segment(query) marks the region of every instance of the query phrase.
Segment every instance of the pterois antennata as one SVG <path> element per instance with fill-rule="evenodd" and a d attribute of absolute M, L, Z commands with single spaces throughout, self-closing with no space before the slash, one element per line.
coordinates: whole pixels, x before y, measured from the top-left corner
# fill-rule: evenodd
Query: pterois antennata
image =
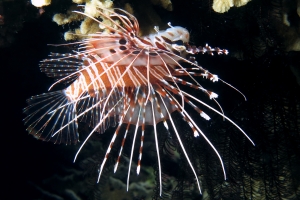
<path fill-rule="evenodd" d="M 217 150 L 202 131 L 199 126 L 186 110 L 187 106 L 191 108 L 207 121 L 211 118 L 201 110 L 198 105 L 211 109 L 230 122 L 235 126 L 253 143 L 252 141 L 240 127 L 224 115 L 220 106 L 221 112 L 217 110 L 180 88 L 183 85 L 206 93 L 208 97 L 216 102 L 217 94 L 202 87 L 196 80 L 195 76 L 201 76 L 213 82 L 221 81 L 233 88 L 233 87 L 197 64 L 195 60 L 186 58 L 187 54 L 207 53 L 228 54 L 227 50 L 208 47 L 197 47 L 189 45 L 189 32 L 184 28 L 177 26 L 172 26 L 163 32 L 156 29 L 156 33 L 143 37 L 139 37 L 139 25 L 136 18 L 129 13 L 121 9 L 108 10 L 98 8 L 101 17 L 112 22 L 112 27 L 93 17 L 89 17 L 108 29 L 109 33 L 101 33 L 89 34 L 89 38 L 77 43 L 81 46 L 78 51 L 68 54 L 52 53 L 50 58 L 42 61 L 40 67 L 47 75 L 58 79 L 50 88 L 59 83 L 65 83 L 70 84 L 67 88 L 59 91 L 50 92 L 31 97 L 28 101 L 29 106 L 23 110 L 28 116 L 24 119 L 28 132 L 41 140 L 57 143 L 74 144 L 79 141 L 77 126 L 77 121 L 86 121 L 93 129 L 82 143 L 74 159 L 94 132 L 104 133 L 110 123 L 118 123 L 99 170 L 99 180 L 106 161 L 117 136 L 119 135 L 122 124 L 127 124 L 117 160 L 113 170 L 116 171 L 120 160 L 128 131 L 131 125 L 135 126 L 127 179 L 127 190 L 128 190 L 130 171 L 136 138 L 140 134 L 140 145 L 137 169 L 139 175 L 141 163 L 143 143 L 145 135 L 145 125 L 153 125 L 159 172 L 160 196 L 162 192 L 161 170 L 157 124 L 162 123 L 166 129 L 174 132 L 184 155 L 195 177 L 200 192 L 201 194 L 200 184 L 196 172 L 180 138 L 180 134 L 171 114 L 176 111 L 181 115 L 183 119 L 191 127 L 191 132 L 196 138 L 200 135 L 206 140 L 218 156 L 226 179 L 224 166 L 221 158 Z M 181 63 L 185 63 L 191 67 L 183 67 Z M 186 76 L 190 81 L 181 79 Z M 109 13 L 105 15 L 104 10 Z"/>

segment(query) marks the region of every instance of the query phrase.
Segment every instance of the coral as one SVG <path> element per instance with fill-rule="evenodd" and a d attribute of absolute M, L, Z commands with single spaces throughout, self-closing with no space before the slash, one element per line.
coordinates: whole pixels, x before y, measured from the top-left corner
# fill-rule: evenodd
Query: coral
<path fill-rule="evenodd" d="M 238 7 L 246 5 L 250 0 L 233 0 L 234 6 Z"/>
<path fill-rule="evenodd" d="M 133 14 L 133 10 L 132 6 L 128 3 L 126 3 L 124 7 L 124 11 L 125 10 L 131 14 Z"/>
<path fill-rule="evenodd" d="M 71 11 L 76 9 L 76 7 L 72 6 L 71 6 L 70 10 L 68 10 L 66 14 L 59 13 L 54 15 L 53 17 L 53 21 L 59 25 L 62 25 L 67 24 L 72 22 L 77 21 L 84 19 L 84 16 L 82 15 L 76 14 L 78 13 L 74 13 Z"/>
<path fill-rule="evenodd" d="M 231 7 L 233 7 L 233 1 L 231 0 L 214 0 L 213 5 L 212 7 L 214 11 L 221 13 L 227 12 L 230 8 Z"/>
<path fill-rule="evenodd" d="M 151 2 L 155 5 L 160 5 L 164 8 L 169 11 L 172 11 L 173 9 L 171 0 L 151 0 Z"/>
<path fill-rule="evenodd" d="M 296 51 L 300 52 L 300 40 L 299 36 L 300 32 L 300 11 L 299 13 L 300 7 L 300 0 L 296 5 L 296 2 L 286 1 L 285 3 L 281 5 L 281 13 L 279 14 L 278 10 L 279 6 L 274 7 L 272 14 L 273 16 L 274 14 L 274 23 L 276 30 L 282 41 L 284 48 L 285 52 Z M 295 5 L 297 6 L 297 10 L 295 9 Z"/>
<path fill-rule="evenodd" d="M 31 0 L 32 5 L 35 5 L 33 6 L 38 7 L 47 6 L 51 4 L 51 0 Z"/>
<path fill-rule="evenodd" d="M 74 10 L 76 10 L 77 6 L 71 6 L 67 12 L 66 14 L 58 13 L 60 14 L 55 14 L 53 17 L 53 21 L 60 25 L 68 24 L 72 22 L 77 21 L 83 20 L 81 23 L 80 28 L 78 28 L 72 31 L 71 30 L 67 31 L 64 35 L 64 39 L 67 40 L 74 40 L 81 39 L 85 38 L 87 34 L 99 32 L 100 30 L 105 31 L 107 31 L 104 26 L 99 26 L 99 24 L 93 20 L 89 18 L 86 18 L 84 15 L 72 12 Z M 74 3 L 79 4 L 85 3 L 84 9 L 84 13 L 88 15 L 96 18 L 101 16 L 97 10 L 100 7 L 109 9 L 113 7 L 113 2 L 110 0 L 101 1 L 99 0 L 90 0 L 92 1 L 84 0 L 73 0 Z M 102 21 L 102 22 L 108 25 L 112 26 L 112 22 L 106 19 Z M 104 15 L 109 13 L 107 11 L 103 11 Z"/>
<path fill-rule="evenodd" d="M 140 35 L 147 35 L 150 33 L 154 33 L 154 26 L 159 26 L 163 28 L 163 29 L 167 28 L 167 22 L 163 23 L 162 22 L 157 12 L 153 7 L 153 5 L 158 5 L 169 11 L 173 11 L 173 8 L 171 0 L 147 0 L 142 3 L 136 3 L 132 7 L 133 3 L 125 3 L 123 7 L 127 11 L 132 14 L 136 15 L 139 19 L 140 23 Z M 79 40 L 85 38 L 87 34 L 99 32 L 100 31 L 105 32 L 109 31 L 103 26 L 99 27 L 97 23 L 90 19 L 84 16 L 77 13 L 71 11 L 78 10 L 76 6 L 71 6 L 66 13 L 58 13 L 53 16 L 53 21 L 60 25 L 70 24 L 70 23 L 83 20 L 79 28 L 65 32 L 64 37 L 65 40 Z M 109 0 L 73 0 L 73 3 L 80 4 L 85 4 L 84 9 L 84 13 L 96 18 L 100 16 L 97 8 L 101 7 L 109 9 L 113 7 L 113 1 Z M 113 26 L 110 20 L 105 19 L 102 22 L 108 25 Z M 105 10 L 104 14 L 108 14 Z"/>
<path fill-rule="evenodd" d="M 83 199 L 120 199 L 120 197 L 125 200 L 139 199 L 150 200 L 155 186 L 155 179 L 152 166 L 144 165 L 139 176 L 132 176 L 130 183 L 129 190 L 126 192 L 126 179 L 124 179 L 128 171 L 128 167 L 129 159 L 126 157 L 122 157 L 122 161 L 116 173 L 112 173 L 112 165 L 105 169 L 105 174 L 97 184 L 97 179 L 98 175 L 96 170 L 99 166 L 100 158 L 104 157 L 101 153 L 105 151 L 105 144 L 96 137 L 93 137 L 93 139 L 87 143 L 88 147 L 84 149 L 81 161 L 76 162 L 70 166 L 68 162 L 64 162 L 64 160 L 68 160 L 66 155 L 59 155 L 58 151 L 54 150 L 53 154 L 57 155 L 56 158 L 62 157 L 61 162 L 54 163 L 55 169 L 51 175 L 38 182 L 31 180 L 29 181 L 30 187 L 34 191 L 33 193 L 39 194 L 45 198 L 54 199 L 78 200 Z M 132 174 L 136 174 L 135 170 L 137 166 L 135 162 L 133 162 L 133 167 L 131 170 Z M 86 127 L 81 130 L 85 132 L 90 130 Z M 114 162 L 113 156 L 109 157 L 109 159 Z M 76 148 L 74 145 L 71 149 Z M 106 135 L 109 136 L 111 132 Z M 119 150 L 117 148 L 112 150 Z"/>
<path fill-rule="evenodd" d="M 247 4 L 250 0 L 214 0 L 213 3 L 213 9 L 215 12 L 222 13 L 227 12 L 230 8 L 231 7 L 235 6 L 238 7 L 242 6 Z"/>

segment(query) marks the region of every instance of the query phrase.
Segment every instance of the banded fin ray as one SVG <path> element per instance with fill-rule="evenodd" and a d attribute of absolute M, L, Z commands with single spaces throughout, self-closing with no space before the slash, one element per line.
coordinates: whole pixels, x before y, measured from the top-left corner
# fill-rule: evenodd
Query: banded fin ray
<path fill-rule="evenodd" d="M 71 83 L 77 79 L 79 75 L 78 73 L 77 73 L 83 64 L 83 60 L 80 60 L 79 56 L 75 54 L 69 54 L 51 53 L 48 59 L 43 60 L 40 65 L 40 68 L 41 72 L 45 73 L 48 77 L 55 78 L 56 80 L 60 80 L 59 82 L 64 84 L 67 85 Z"/>
<path fill-rule="evenodd" d="M 105 93 L 103 90 L 103 93 L 98 93 L 100 92 L 95 93 L 92 97 L 88 92 L 86 92 L 81 96 L 85 96 L 88 98 L 82 98 L 78 101 L 77 106 L 77 114 L 80 116 L 78 120 L 87 123 L 90 127 L 94 127 L 98 126 L 98 128 L 95 132 L 104 133 L 105 130 L 111 126 L 113 127 L 115 126 L 117 121 L 118 121 L 118 115 L 121 111 L 120 112 L 121 107 L 122 109 L 123 103 L 116 104 L 117 100 L 121 98 L 121 95 L 117 92 L 113 92 L 110 98 L 109 99 L 109 104 L 104 109 L 103 104 L 107 98 Z M 103 109 L 107 110 L 103 114 L 103 115 L 107 115 L 108 110 L 113 109 L 110 113 L 108 118 L 103 121 L 99 126 L 99 124 L 101 120 L 101 113 L 102 109 Z"/>
<path fill-rule="evenodd" d="M 75 108 L 74 109 L 75 104 L 70 101 L 66 96 L 64 90 L 59 91 L 51 92 L 38 95 L 32 97 L 27 100 L 28 106 L 22 111 L 28 116 L 23 120 L 24 124 L 28 127 L 27 131 L 36 138 L 40 140 L 46 141 L 50 141 L 56 143 L 74 144 L 79 141 L 77 124 Z M 58 133 L 54 135 L 59 129 L 62 129 Z M 60 128 L 66 125 L 69 124 L 63 129 Z"/>

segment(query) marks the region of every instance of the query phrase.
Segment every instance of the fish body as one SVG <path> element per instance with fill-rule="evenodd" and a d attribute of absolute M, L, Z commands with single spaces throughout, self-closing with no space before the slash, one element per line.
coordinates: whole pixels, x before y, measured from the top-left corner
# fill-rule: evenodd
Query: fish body
<path fill-rule="evenodd" d="M 196 61 L 186 58 L 187 54 L 208 53 L 227 54 L 227 51 L 218 48 L 189 46 L 189 32 L 184 27 L 172 26 L 163 32 L 156 29 L 157 33 L 142 37 L 139 36 L 139 26 L 135 17 L 122 9 L 107 10 L 111 15 L 105 15 L 99 7 L 99 14 L 113 23 L 116 28 L 109 26 L 90 16 L 89 17 L 108 29 L 111 33 L 100 33 L 90 34 L 88 38 L 78 43 L 85 48 L 67 54 L 53 53 L 41 63 L 40 67 L 42 72 L 57 79 L 53 86 L 64 83 L 69 85 L 66 89 L 54 91 L 31 97 L 28 101 L 29 106 L 23 110 L 27 116 L 24 120 L 28 132 L 36 138 L 56 143 L 75 144 L 79 142 L 78 121 L 84 121 L 93 129 L 82 143 L 74 159 L 94 132 L 104 133 L 109 126 L 117 126 L 99 170 L 99 180 L 108 156 L 122 125 L 127 124 L 117 160 L 114 168 L 116 172 L 128 131 L 131 126 L 135 126 L 127 180 L 127 190 L 129 185 L 130 171 L 136 137 L 140 135 L 140 148 L 137 169 L 138 175 L 140 171 L 144 137 L 145 139 L 145 125 L 151 125 L 154 129 L 154 135 L 158 161 L 159 173 L 160 194 L 162 193 L 161 172 L 160 158 L 156 125 L 161 122 L 168 131 L 172 129 L 189 164 L 194 175 L 200 192 L 200 184 L 198 177 L 180 138 L 180 134 L 171 114 L 176 111 L 180 114 L 185 122 L 190 126 L 192 134 L 197 137 L 201 134 L 213 149 L 219 158 L 226 178 L 223 162 L 217 150 L 201 130 L 200 127 L 186 110 L 187 106 L 192 108 L 197 113 L 206 120 L 211 119 L 199 106 L 205 107 L 217 113 L 234 125 L 252 142 L 242 129 L 220 111 L 216 110 L 193 95 L 183 90 L 181 86 L 186 86 L 205 93 L 208 97 L 216 102 L 217 94 L 204 88 L 196 81 L 195 77 L 200 76 L 208 79 L 213 82 L 220 80 L 227 84 L 216 75 L 198 65 Z M 192 82 L 182 79 L 187 76 Z M 183 67 L 184 62 L 190 67 Z M 119 20 L 120 24 L 115 22 L 115 18 Z"/>

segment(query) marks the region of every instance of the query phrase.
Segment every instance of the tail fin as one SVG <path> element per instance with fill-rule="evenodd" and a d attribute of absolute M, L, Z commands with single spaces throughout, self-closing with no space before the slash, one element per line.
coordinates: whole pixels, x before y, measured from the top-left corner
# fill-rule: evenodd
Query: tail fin
<path fill-rule="evenodd" d="M 79 137 L 77 129 L 76 111 L 74 108 L 75 104 L 73 102 L 69 101 L 65 94 L 64 90 L 52 92 L 34 96 L 27 100 L 28 106 L 22 111 L 28 116 L 23 120 L 27 128 L 26 130 L 32 135 L 38 139 L 45 141 L 50 141 L 55 143 L 74 144 L 78 142 Z"/>

